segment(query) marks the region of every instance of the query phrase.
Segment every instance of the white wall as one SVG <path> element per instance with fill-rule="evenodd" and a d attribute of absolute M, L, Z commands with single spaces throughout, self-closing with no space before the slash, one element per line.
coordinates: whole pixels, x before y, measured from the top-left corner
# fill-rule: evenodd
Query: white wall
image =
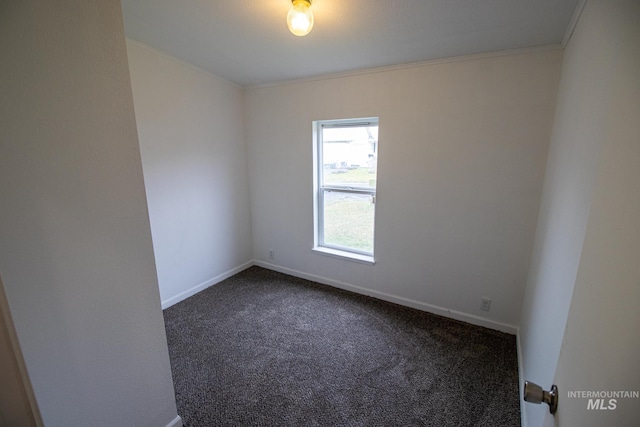
<path fill-rule="evenodd" d="M 245 97 L 254 254 L 259 263 L 268 262 L 268 248 L 275 249 L 274 265 L 284 271 L 331 279 L 332 284 L 360 287 L 359 291 L 513 332 L 518 322 L 533 240 L 562 55 L 561 49 L 505 55 L 488 55 L 325 79 L 246 89 Z M 368 266 L 325 256 L 311 251 L 313 245 L 311 124 L 313 120 L 380 116 L 375 266 Z M 479 311 L 480 298 L 484 296 L 494 299 L 489 313 Z"/>
<path fill-rule="evenodd" d="M 45 426 L 165 426 L 177 419 L 166 340 L 160 305 L 130 85 L 120 2 L 79 0 L 64 2 L 24 0 L 2 2 L 0 17 L 0 94 L 0 271 L 21 349 Z"/>
<path fill-rule="evenodd" d="M 564 81 L 598 77 L 597 86 L 606 90 L 600 99 L 592 99 L 590 107 L 595 114 L 573 123 L 575 133 L 582 134 L 585 126 L 590 127 L 596 122 L 599 130 L 593 137 L 601 147 L 601 154 L 595 172 L 597 178 L 592 192 L 591 207 L 555 379 L 560 391 L 561 398 L 555 424 L 547 418 L 547 425 L 596 427 L 601 426 L 634 426 L 640 422 L 640 399 L 617 399 L 616 410 L 587 410 L 587 399 L 567 399 L 567 392 L 573 390 L 617 390 L 640 391 L 640 367 L 638 363 L 640 348 L 640 230 L 640 28 L 640 2 L 627 0 L 605 1 L 591 1 L 586 6 L 573 39 L 567 49 L 569 65 L 563 73 L 569 73 Z M 562 108 L 580 108 L 573 103 Z M 595 50 L 599 45 L 607 48 L 601 52 Z M 569 66 L 575 63 L 582 65 L 579 69 Z M 585 89 L 573 86 L 574 91 Z"/>
<path fill-rule="evenodd" d="M 246 154 L 244 136 L 243 93 L 242 89 L 215 76 L 130 39 L 127 44 L 135 109 L 162 304 L 166 307 L 177 302 L 234 273 L 252 258 L 250 211 Z"/>

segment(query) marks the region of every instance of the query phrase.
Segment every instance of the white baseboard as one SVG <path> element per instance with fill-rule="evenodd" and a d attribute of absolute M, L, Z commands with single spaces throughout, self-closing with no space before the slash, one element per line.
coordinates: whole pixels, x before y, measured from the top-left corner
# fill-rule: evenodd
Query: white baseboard
<path fill-rule="evenodd" d="M 351 284 L 295 270 L 258 260 L 254 260 L 253 263 L 258 266 L 293 276 L 361 294 L 405 306 L 472 324 L 492 329 L 511 334 L 516 335 L 518 330 L 517 326 L 502 323 L 470 314 L 434 305 L 365 288 Z"/>
<path fill-rule="evenodd" d="M 169 423 L 166 427 L 183 427 L 183 423 L 181 418 L 180 416 L 176 416 L 176 418 Z"/>
<path fill-rule="evenodd" d="M 304 279 L 320 283 L 394 303 L 476 325 L 518 336 L 518 327 L 447 308 L 434 305 L 365 288 L 348 283 L 284 267 L 259 260 L 253 260 L 245 263 L 161 302 L 163 310 L 254 265 Z M 518 357 L 520 357 L 520 350 L 518 346 Z"/>
<path fill-rule="evenodd" d="M 254 261 L 249 261 L 234 268 L 214 277 L 191 288 L 165 300 L 161 302 L 161 305 L 163 310 L 201 291 L 226 279 L 254 265 Z"/>
<path fill-rule="evenodd" d="M 523 368 L 522 350 L 520 336 L 520 332 L 519 327 L 516 334 L 517 358 L 518 365 L 519 387 L 520 406 L 521 422 L 521 427 L 526 427 L 528 426 L 526 414 L 526 405 L 524 401 L 524 384 L 525 378 Z"/>

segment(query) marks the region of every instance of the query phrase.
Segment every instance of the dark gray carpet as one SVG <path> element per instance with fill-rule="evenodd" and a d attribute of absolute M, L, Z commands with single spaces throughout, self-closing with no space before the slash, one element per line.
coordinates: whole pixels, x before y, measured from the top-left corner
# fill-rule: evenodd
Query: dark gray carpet
<path fill-rule="evenodd" d="M 164 311 L 178 411 L 186 427 L 249 426 L 520 426 L 516 346 L 514 336 L 459 322 L 256 267 L 252 267 Z"/>

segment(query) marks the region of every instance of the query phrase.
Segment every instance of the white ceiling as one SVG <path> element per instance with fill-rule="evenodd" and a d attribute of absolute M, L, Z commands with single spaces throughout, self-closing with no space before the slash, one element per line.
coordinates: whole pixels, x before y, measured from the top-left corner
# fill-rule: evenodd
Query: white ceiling
<path fill-rule="evenodd" d="M 122 0 L 126 36 L 193 64 L 240 85 L 248 86 L 354 70 L 503 50 L 557 44 L 561 42 L 578 0 L 313 0 L 315 26 L 307 37 L 297 37 L 288 32 L 285 20 L 291 1 L 284 0 Z"/>

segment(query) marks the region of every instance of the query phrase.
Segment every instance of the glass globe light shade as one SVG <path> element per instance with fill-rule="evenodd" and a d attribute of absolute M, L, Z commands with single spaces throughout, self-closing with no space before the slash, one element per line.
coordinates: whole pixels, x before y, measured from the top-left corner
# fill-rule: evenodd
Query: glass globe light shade
<path fill-rule="evenodd" d="M 311 2 L 308 0 L 292 0 L 292 6 L 287 15 L 287 24 L 290 32 L 297 36 L 304 36 L 308 34 L 313 27 L 314 21 L 314 17 L 312 11 L 310 10 Z"/>

